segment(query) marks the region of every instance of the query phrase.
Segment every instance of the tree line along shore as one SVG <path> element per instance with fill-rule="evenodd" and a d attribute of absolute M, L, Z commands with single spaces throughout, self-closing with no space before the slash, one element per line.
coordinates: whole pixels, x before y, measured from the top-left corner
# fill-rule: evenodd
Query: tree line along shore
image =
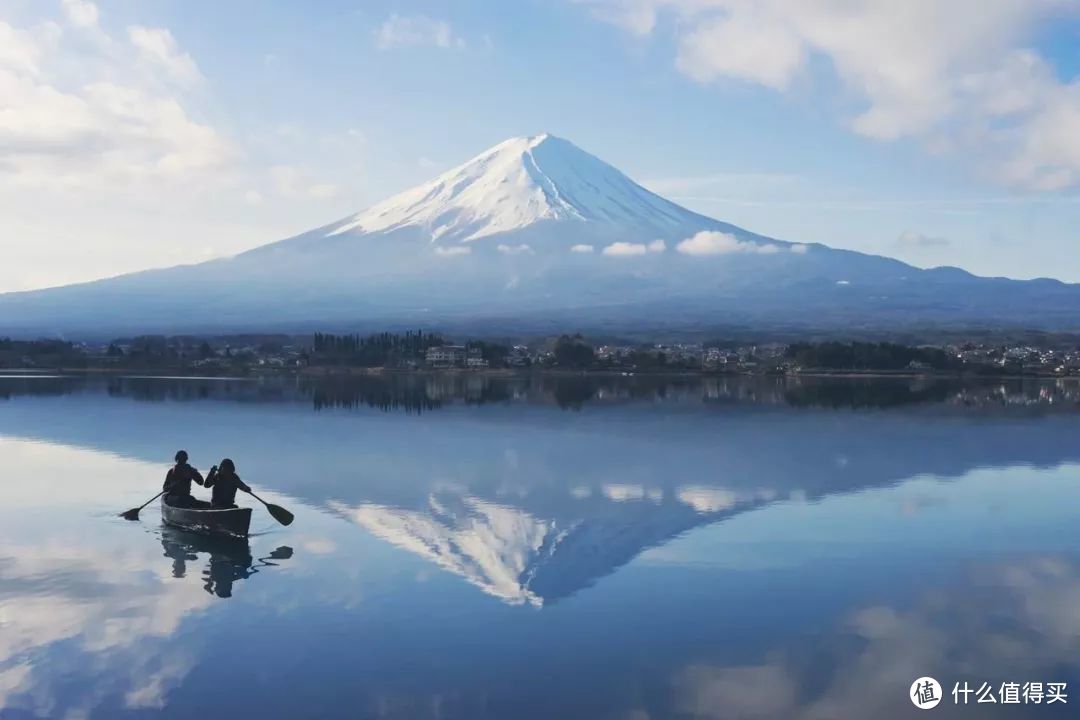
<path fill-rule="evenodd" d="M 1080 347 L 1039 347 L 1027 344 L 980 342 L 910 345 L 900 343 L 832 340 L 783 343 L 738 343 L 720 340 L 697 343 L 641 343 L 593 342 L 579 334 L 566 334 L 522 342 L 476 339 L 455 341 L 435 332 L 415 331 L 354 334 L 315 333 L 307 336 L 270 335 L 190 336 L 147 335 L 96 343 L 52 339 L 22 340 L 0 339 L 0 369 L 37 371 L 48 370 L 112 372 L 183 373 L 213 375 L 282 372 L 317 374 L 383 371 L 461 371 L 484 372 L 529 371 L 620 373 L 865 374 L 941 374 L 1067 376 L 1080 374 Z"/>

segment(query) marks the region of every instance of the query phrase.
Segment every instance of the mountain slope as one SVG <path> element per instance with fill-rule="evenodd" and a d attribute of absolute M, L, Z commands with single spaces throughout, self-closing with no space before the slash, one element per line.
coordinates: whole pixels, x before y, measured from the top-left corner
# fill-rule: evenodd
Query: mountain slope
<path fill-rule="evenodd" d="M 338 222 L 225 259 L 48 290 L 0 295 L 0 334 L 171 332 L 276 328 L 309 329 L 316 326 L 382 327 L 399 324 L 499 326 L 503 330 L 676 327 L 687 329 L 735 324 L 828 328 L 987 324 L 1068 329 L 1080 324 L 1080 287 L 1055 282 L 978 278 L 955 268 L 921 270 L 892 259 L 766 238 L 687 210 L 639 186 L 616 169 L 560 138 L 541 135 L 508 140 L 430 181 Z"/>

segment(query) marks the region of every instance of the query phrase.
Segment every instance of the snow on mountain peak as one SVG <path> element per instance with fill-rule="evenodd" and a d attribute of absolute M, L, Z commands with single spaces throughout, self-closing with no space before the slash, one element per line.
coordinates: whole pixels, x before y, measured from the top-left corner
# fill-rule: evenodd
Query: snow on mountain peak
<path fill-rule="evenodd" d="M 511 138 L 426 183 L 399 194 L 333 226 L 327 235 L 389 232 L 414 226 L 429 234 L 431 242 L 465 242 L 516 230 L 544 221 L 598 224 L 636 228 L 674 229 L 701 225 L 703 218 L 648 191 L 611 166 L 564 139 L 545 133 L 534 136 Z"/>

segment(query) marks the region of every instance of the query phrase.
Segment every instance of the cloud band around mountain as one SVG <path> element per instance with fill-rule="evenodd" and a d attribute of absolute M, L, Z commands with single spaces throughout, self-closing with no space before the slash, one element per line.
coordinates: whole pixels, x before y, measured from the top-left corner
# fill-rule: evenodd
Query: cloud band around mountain
<path fill-rule="evenodd" d="M 733 234 L 716 231 L 702 231 L 676 245 L 676 251 L 683 254 L 694 256 L 702 256 L 736 254 L 763 254 L 767 255 L 788 252 L 796 254 L 806 254 L 808 247 L 802 244 L 784 245 L 773 243 L 759 243 L 737 239 Z"/>

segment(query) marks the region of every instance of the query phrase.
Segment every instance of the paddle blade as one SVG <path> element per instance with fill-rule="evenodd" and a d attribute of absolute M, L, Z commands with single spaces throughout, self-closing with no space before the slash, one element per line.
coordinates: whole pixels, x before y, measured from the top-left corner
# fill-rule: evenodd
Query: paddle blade
<path fill-rule="evenodd" d="M 140 508 L 134 508 L 120 514 L 120 516 L 127 520 L 131 521 L 135 521 L 139 520 L 139 516 Z"/>
<path fill-rule="evenodd" d="M 266 506 L 271 515 L 280 523 L 285 526 L 290 525 L 294 519 L 294 515 L 283 507 L 273 504 L 267 504 Z"/>

